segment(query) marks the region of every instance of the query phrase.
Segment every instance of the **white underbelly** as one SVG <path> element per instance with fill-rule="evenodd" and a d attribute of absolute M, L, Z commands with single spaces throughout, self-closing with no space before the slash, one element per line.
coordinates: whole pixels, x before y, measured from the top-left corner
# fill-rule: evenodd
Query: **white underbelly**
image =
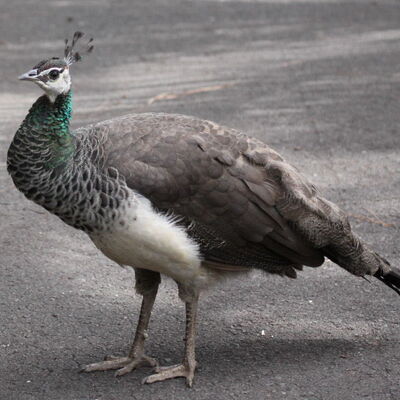
<path fill-rule="evenodd" d="M 198 246 L 186 233 L 184 229 L 171 219 L 154 211 L 147 199 L 139 197 L 139 200 L 126 207 L 120 219 L 116 221 L 109 232 L 105 232 L 90 234 L 91 239 L 95 244 L 105 255 L 118 264 L 153 270 L 169 276 L 181 283 L 192 283 L 206 279 L 207 271 L 202 266 Z"/>

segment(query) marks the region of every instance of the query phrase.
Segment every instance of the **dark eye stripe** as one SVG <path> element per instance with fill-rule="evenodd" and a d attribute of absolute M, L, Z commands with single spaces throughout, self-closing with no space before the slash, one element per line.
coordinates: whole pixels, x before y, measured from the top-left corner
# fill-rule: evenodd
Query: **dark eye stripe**
<path fill-rule="evenodd" d="M 65 68 L 61 68 L 53 67 L 54 68 L 50 68 L 43 71 L 41 71 L 39 75 L 44 76 L 45 76 L 49 75 L 52 71 L 56 71 L 60 73 L 62 73 L 63 72 Z"/>
<path fill-rule="evenodd" d="M 51 78 L 49 75 L 52 71 L 56 71 L 60 73 L 60 74 L 66 69 L 64 68 L 52 68 L 45 71 L 41 71 L 43 72 L 37 76 L 37 79 L 45 83 L 52 79 Z"/>
<path fill-rule="evenodd" d="M 43 76 L 39 76 L 36 78 L 44 83 L 48 82 L 49 81 L 49 77 L 46 75 L 41 75 Z"/>

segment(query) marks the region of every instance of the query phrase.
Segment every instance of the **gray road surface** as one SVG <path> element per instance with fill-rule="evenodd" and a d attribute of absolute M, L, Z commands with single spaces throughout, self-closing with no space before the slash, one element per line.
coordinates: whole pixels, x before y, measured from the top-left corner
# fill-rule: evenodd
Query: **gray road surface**
<path fill-rule="evenodd" d="M 394 264 L 400 265 L 400 136 L 399 129 L 400 67 L 400 3 L 395 0 L 289 0 L 283 1 L 261 0 L 148 0 L 144 1 L 80 0 L 52 1 L 40 0 L 0 0 L 0 249 L 0 400 L 253 399 L 333 400 L 368 399 L 400 399 L 400 297 L 376 281 L 370 283 L 352 276 L 329 262 L 317 270 L 306 269 L 296 281 L 258 274 L 244 280 L 232 280 L 202 296 L 197 353 L 200 365 L 193 390 L 186 389 L 183 379 L 145 386 L 139 381 L 151 371 L 143 369 L 117 380 L 111 373 L 78 374 L 79 365 L 100 360 L 105 354 L 126 354 L 141 299 L 133 292 L 133 272 L 116 266 L 99 253 L 84 234 L 73 230 L 18 194 L 5 170 L 6 150 L 18 126 L 40 91 L 31 84 L 18 82 L 15 78 L 46 56 L 62 55 L 62 39 L 78 28 L 96 37 L 95 54 L 72 69 L 75 91 L 74 127 L 129 112 L 158 111 L 190 114 L 243 130 L 269 143 L 315 182 L 323 193 L 349 213 L 355 230 Z M 179 361 L 182 353 L 183 310 L 172 281 L 164 279 L 153 316 L 147 352 L 166 364 Z"/>

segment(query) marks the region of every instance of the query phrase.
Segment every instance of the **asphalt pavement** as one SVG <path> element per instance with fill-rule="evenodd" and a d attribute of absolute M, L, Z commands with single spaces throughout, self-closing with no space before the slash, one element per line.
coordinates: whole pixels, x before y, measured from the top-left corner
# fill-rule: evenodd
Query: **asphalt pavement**
<path fill-rule="evenodd" d="M 194 0 L 76 0 L 56 1 L 34 0 L 0 0 L 0 400 L 67 400 L 190 399 L 396 400 L 400 398 L 400 297 L 372 277 L 370 282 L 354 277 L 328 261 L 318 269 L 305 269 L 295 281 L 256 273 L 248 277 L 231 280 L 203 294 L 200 303 L 197 355 L 199 366 L 192 390 L 180 379 L 149 385 L 140 382 L 151 371 L 145 368 L 118 379 L 110 372 L 79 374 L 80 365 L 100 360 L 107 354 L 125 355 L 129 349 L 141 299 L 134 291 L 133 270 L 120 268 L 97 251 L 85 234 L 74 230 L 26 199 L 14 187 L 6 171 L 6 151 L 15 132 L 34 100 L 41 94 L 36 86 L 15 79 L 43 58 L 62 55 L 63 39 L 79 29 L 95 37 L 95 53 L 73 68 L 74 102 L 74 127 L 131 112 L 161 111 L 193 115 L 245 131 L 269 144 L 310 178 L 325 196 L 348 212 L 354 230 L 394 265 L 400 266 L 400 52 L 400 3 L 396 0 L 282 0 Z M 183 349 L 184 311 L 173 282 L 164 278 L 152 318 L 146 351 L 164 364 L 179 363 Z"/>

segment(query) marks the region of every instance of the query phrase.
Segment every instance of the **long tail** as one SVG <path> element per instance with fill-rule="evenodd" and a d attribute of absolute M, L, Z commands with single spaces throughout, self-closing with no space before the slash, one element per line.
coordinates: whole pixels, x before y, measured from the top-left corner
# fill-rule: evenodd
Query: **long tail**
<path fill-rule="evenodd" d="M 374 275 L 374 276 L 385 284 L 392 289 L 398 294 L 400 295 L 400 269 L 392 267 L 391 266 L 391 271 L 385 273 L 380 268 Z"/>
<path fill-rule="evenodd" d="M 366 245 L 355 236 L 351 234 L 343 237 L 341 241 L 341 246 L 333 246 L 324 248 L 325 255 L 333 261 L 355 275 L 362 276 L 371 274 L 400 295 L 400 269 L 392 266 L 390 264 L 386 259 L 374 251 L 369 249 Z"/>
<path fill-rule="evenodd" d="M 354 275 L 359 276 L 372 275 L 381 281 L 393 290 L 400 295 L 400 269 L 392 266 L 387 260 L 371 249 L 357 235 L 352 232 L 348 218 L 345 213 L 332 203 L 316 194 L 312 199 L 312 207 L 303 198 L 298 200 L 304 209 L 294 226 L 300 235 L 304 237 L 328 258 L 335 263 Z M 289 220 L 294 217 L 290 207 L 280 207 L 279 211 Z M 296 194 L 292 192 L 293 198 L 296 198 Z M 289 210 L 292 214 L 285 215 Z"/>

